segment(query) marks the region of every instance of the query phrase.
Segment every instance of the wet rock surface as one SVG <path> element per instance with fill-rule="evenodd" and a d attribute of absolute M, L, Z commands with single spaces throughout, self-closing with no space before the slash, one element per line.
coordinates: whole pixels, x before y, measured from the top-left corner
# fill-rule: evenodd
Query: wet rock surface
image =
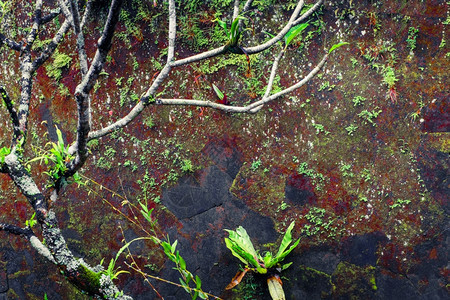
<path fill-rule="evenodd" d="M 125 242 L 144 234 L 139 229 L 123 225 L 135 217 L 122 202 L 130 201 L 138 207 L 137 198 L 152 208 L 163 233 L 178 241 L 178 248 L 191 272 L 200 276 L 204 290 L 227 299 L 268 299 L 265 277 L 247 274 L 241 284 L 232 291 L 223 291 L 239 268 L 239 262 L 224 245 L 225 229 L 245 228 L 256 245 L 276 243 L 288 220 L 296 220 L 294 238 L 302 238 L 299 247 L 286 259 L 294 264 L 282 274 L 287 299 L 449 299 L 449 196 L 448 173 L 449 152 L 448 67 L 449 47 L 448 2 L 438 1 L 327 1 L 329 5 L 321 12 L 325 23 L 313 28 L 311 21 L 308 31 L 319 30 L 328 34 L 315 36 L 308 47 L 300 41 L 288 51 L 279 68 L 284 72 L 278 85 L 286 87 L 310 69 L 320 55 L 314 50 L 329 46 L 341 37 L 351 43 L 332 54 L 322 73 L 305 87 L 280 101 L 266 106 L 256 115 L 237 116 L 209 110 L 152 106 L 124 131 L 100 141 L 83 173 L 105 186 L 96 196 L 82 188 L 68 187 L 58 213 L 68 245 L 75 254 L 94 264 L 112 259 Z M 90 299 L 75 289 L 19 237 L 4 238 L 0 232 L 0 299 L 42 299 L 46 293 L 49 299 Z M 45 100 L 35 99 L 37 134 L 55 140 L 55 124 L 59 125 L 69 142 L 75 129 L 71 99 L 58 94 L 44 73 L 34 87 L 43 91 Z M 211 82 L 200 83 L 206 78 L 232 91 L 238 89 L 233 100 L 245 101 L 256 92 L 243 89 L 245 75 L 235 70 L 243 66 L 230 64 L 226 71 L 199 78 L 199 82 L 168 96 L 187 97 L 208 93 Z M 8 183 L 6 175 L 0 183 L 7 196 L 0 199 L 0 208 L 10 223 L 23 224 L 31 215 L 28 205 Z M 158 57 L 167 37 L 153 39 L 146 22 L 143 41 L 133 40 L 132 50 L 142 68 L 155 71 L 147 57 Z M 139 274 L 120 275 L 118 285 L 137 299 L 157 299 L 157 295 Z M 124 50 L 129 46 L 118 40 L 113 61 L 104 71 L 124 77 L 136 75 L 135 82 L 146 82 L 131 68 Z M 151 283 L 165 299 L 190 299 L 182 288 L 152 279 Z M 160 264 L 146 269 L 151 274 L 178 283 L 179 275 L 168 260 L 158 259 Z M 105 111 L 94 111 L 100 118 L 98 128 L 124 114 L 128 104 L 110 103 Z M 111 99 L 121 99 L 117 83 L 105 76 L 104 84 L 93 98 L 93 103 L 103 102 L 105 93 L 111 93 Z M 142 241 L 129 246 L 132 253 L 150 257 L 163 255 Z M 396 81 L 392 90 L 386 83 L 386 68 L 392 68 Z M 415 51 L 410 48 L 409 28 L 418 29 Z M 184 158 L 194 164 L 193 174 L 179 169 Z M 187 74 L 188 82 L 198 75 L 194 69 L 179 69 Z M 269 73 L 252 61 L 254 75 Z M 75 78 L 63 71 L 63 81 L 75 84 Z M 96 41 L 94 34 L 88 34 L 90 49 Z M 181 88 L 184 78 L 173 85 Z M 300 163 L 307 163 L 300 173 Z M 1 125 L 0 133 L 9 127 Z M 280 26 L 278 21 L 267 26 Z M 229 62 L 227 55 L 219 59 Z M 0 79 L 15 82 L 15 78 Z M 137 85 L 127 87 L 134 91 Z"/>
<path fill-rule="evenodd" d="M 199 182 L 193 184 L 193 178 L 184 178 L 174 187 L 166 191 L 163 197 L 163 203 L 172 210 L 180 221 L 182 228 L 178 232 L 174 229 L 168 230 L 172 240 L 178 239 L 178 244 L 177 248 L 188 263 L 188 270 L 195 270 L 202 280 L 202 284 L 213 294 L 220 294 L 239 269 L 239 263 L 225 246 L 224 238 L 228 236 L 224 229 L 234 229 L 241 225 L 245 228 L 255 245 L 260 245 L 277 241 L 278 236 L 272 220 L 251 210 L 229 192 L 232 180 L 226 171 L 222 171 L 216 165 L 202 171 Z M 172 269 L 173 263 L 167 262 L 161 277 L 177 282 L 180 274 Z M 178 205 L 169 200 L 173 193 L 181 195 L 197 195 L 187 202 L 193 205 L 186 207 L 185 201 Z M 171 295 L 174 287 L 161 285 L 157 290 L 166 295 Z M 180 290 L 169 299 L 190 299 L 184 291 Z"/>

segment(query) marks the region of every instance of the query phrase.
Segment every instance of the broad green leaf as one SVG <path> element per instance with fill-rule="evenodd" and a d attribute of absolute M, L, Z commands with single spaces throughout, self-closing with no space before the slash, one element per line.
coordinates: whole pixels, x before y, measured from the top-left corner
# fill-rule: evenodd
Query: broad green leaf
<path fill-rule="evenodd" d="M 281 271 L 283 271 L 289 267 L 291 264 L 292 266 L 292 262 L 284 264 L 283 264 L 281 268 Z"/>
<path fill-rule="evenodd" d="M 291 232 L 295 224 L 294 220 L 289 226 L 286 231 L 284 235 L 278 251 L 275 257 L 277 257 L 283 254 L 283 253 L 287 248 L 291 242 L 292 241 L 292 237 Z"/>
<path fill-rule="evenodd" d="M 266 266 L 270 265 L 271 262 L 273 258 L 273 256 L 271 252 L 266 252 L 264 258 L 263 258 L 265 266 L 268 267 Z"/>
<path fill-rule="evenodd" d="M 172 244 L 171 248 L 171 252 L 174 253 L 175 252 L 178 241 L 176 239 L 175 242 Z"/>
<path fill-rule="evenodd" d="M 241 16 L 237 16 L 237 18 L 232 21 L 230 32 L 230 37 L 229 37 L 232 44 L 236 44 L 239 39 L 240 33 L 238 25 L 239 24 L 239 20 L 245 20 L 247 19 Z"/>
<path fill-rule="evenodd" d="M 309 25 L 308 23 L 301 23 L 291 28 L 286 34 L 284 38 L 285 40 L 285 47 L 287 48 L 291 41 L 297 36 L 305 30 Z"/>
<path fill-rule="evenodd" d="M 228 31 L 226 22 L 223 21 L 217 18 L 213 21 L 219 22 L 218 23 L 224 30 L 227 37 L 229 37 L 229 33 Z"/>
<path fill-rule="evenodd" d="M 186 263 L 184 259 L 180 256 L 179 255 L 179 260 L 180 268 L 185 270 L 186 268 Z M 189 280 L 188 281 L 189 283 Z"/>
<path fill-rule="evenodd" d="M 273 263 L 269 266 L 267 266 L 265 267 L 269 268 L 280 262 L 284 260 L 284 259 L 292 250 L 296 248 L 300 241 L 300 239 L 298 239 L 290 248 L 279 256 L 276 256 L 272 262 Z"/>
<path fill-rule="evenodd" d="M 340 47 L 344 45 L 350 44 L 347 42 L 339 42 L 341 43 L 335 44 L 330 48 L 330 49 L 328 53 L 330 54 L 331 52 Z"/>
<path fill-rule="evenodd" d="M 197 274 L 195 277 L 196 284 L 196 288 L 199 289 L 201 288 L 201 280 L 199 276 Z"/>
<path fill-rule="evenodd" d="M 231 251 L 233 255 L 243 262 L 244 264 L 248 265 L 253 264 L 248 261 L 252 259 L 252 256 L 244 251 L 238 246 L 234 242 L 227 238 L 225 238 L 225 242 L 227 247 Z"/>
<path fill-rule="evenodd" d="M 285 295 L 281 284 L 281 280 L 280 279 L 275 277 L 276 276 L 271 276 L 267 281 L 269 292 L 273 300 L 286 300 Z"/>
<path fill-rule="evenodd" d="M 218 87 L 214 84 L 212 84 L 212 86 L 216 94 L 220 100 L 223 100 L 224 96 L 224 95 Z"/>
<path fill-rule="evenodd" d="M 287 250 L 286 250 L 292 241 L 292 237 L 291 232 L 296 222 L 292 222 L 286 231 L 281 243 L 280 246 L 279 250 L 269 265 L 266 265 L 267 269 L 282 261 L 292 250 L 296 248 L 300 241 L 300 239 L 299 239 Z"/>
<path fill-rule="evenodd" d="M 56 131 L 58 139 L 59 146 L 60 145 L 64 145 L 64 141 L 62 135 L 62 133 L 56 125 L 55 128 L 56 126 Z"/>

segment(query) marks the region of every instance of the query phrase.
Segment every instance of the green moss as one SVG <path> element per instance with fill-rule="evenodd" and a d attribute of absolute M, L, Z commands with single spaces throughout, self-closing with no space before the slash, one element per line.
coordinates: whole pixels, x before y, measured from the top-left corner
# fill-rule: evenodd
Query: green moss
<path fill-rule="evenodd" d="M 375 267 L 369 266 L 360 267 L 347 262 L 340 262 L 332 275 L 333 289 L 333 295 L 337 297 L 344 297 L 350 299 L 368 299 L 373 298 L 374 294 L 377 290 L 375 274 Z"/>
<path fill-rule="evenodd" d="M 81 263 L 77 269 L 78 273 L 76 279 L 72 280 L 73 284 L 79 288 L 87 292 L 92 294 L 96 294 L 100 288 L 100 282 L 101 272 L 95 272 L 91 270 Z"/>

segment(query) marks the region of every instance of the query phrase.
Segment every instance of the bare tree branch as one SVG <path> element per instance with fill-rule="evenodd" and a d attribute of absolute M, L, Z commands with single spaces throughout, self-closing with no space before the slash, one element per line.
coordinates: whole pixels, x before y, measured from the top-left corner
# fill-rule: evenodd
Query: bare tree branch
<path fill-rule="evenodd" d="M 63 23 L 58 31 L 55 35 L 52 40 L 42 52 L 39 57 L 35 58 L 33 62 L 33 70 L 36 70 L 53 54 L 57 47 L 62 41 L 64 36 L 70 28 L 70 24 L 71 24 L 69 19 L 66 19 Z"/>
<path fill-rule="evenodd" d="M 286 34 L 294 25 L 295 20 L 296 20 L 300 13 L 304 5 L 304 0 L 300 0 L 292 14 L 288 22 L 278 34 L 274 37 L 268 41 L 260 45 L 252 47 L 244 48 L 246 53 L 250 54 L 254 54 L 263 51 L 267 49 L 282 39 Z"/>
<path fill-rule="evenodd" d="M 10 224 L 0 223 L 0 231 L 4 231 L 10 234 L 19 235 L 24 237 L 28 239 L 31 245 L 38 253 L 46 258 L 51 262 L 55 264 L 56 262 L 50 252 L 48 248 L 44 245 L 42 243 L 34 234 L 30 227 L 26 227 L 22 228 L 18 226 L 12 225 Z"/>
<path fill-rule="evenodd" d="M 75 94 L 77 105 L 78 118 L 77 131 L 77 138 L 72 150 L 76 153 L 75 159 L 69 164 L 68 169 L 67 176 L 73 175 L 84 163 L 87 157 L 88 152 L 87 145 L 88 137 L 90 130 L 90 108 L 89 93 L 93 87 L 101 71 L 106 60 L 106 57 L 111 47 L 113 37 L 117 21 L 118 23 L 122 0 L 113 0 L 111 4 L 107 19 L 101 36 L 98 42 L 97 50 L 92 63 L 87 73 L 83 78 L 81 83 L 76 87 Z"/>
<path fill-rule="evenodd" d="M 318 0 L 309 10 L 302 15 L 296 20 L 295 21 L 293 25 L 295 25 L 294 26 L 299 24 L 302 22 L 308 17 L 322 5 L 323 1 L 324 0 Z"/>
<path fill-rule="evenodd" d="M 8 94 L 2 85 L 1 87 L 0 85 L 0 94 L 6 106 L 10 116 L 12 123 L 13 127 L 13 131 L 14 137 L 15 139 L 19 138 L 20 134 L 20 126 L 16 109 L 15 109 L 13 104 Z"/>
<path fill-rule="evenodd" d="M 239 8 L 240 2 L 239 0 L 235 0 L 234 2 L 234 6 L 232 20 L 234 20 L 238 17 L 239 13 Z"/>
<path fill-rule="evenodd" d="M 41 25 L 43 25 L 51 21 L 58 16 L 61 12 L 61 10 L 59 9 L 55 9 L 45 16 L 44 15 L 41 19 Z"/>
<path fill-rule="evenodd" d="M 152 103 L 153 96 L 156 92 L 158 88 L 165 79 L 168 76 L 173 65 L 172 61 L 174 56 L 175 43 L 176 33 L 176 8 L 174 0 L 169 0 L 169 45 L 167 61 L 162 71 L 158 75 L 148 90 L 142 95 L 141 99 L 129 113 L 124 117 L 112 124 L 106 127 L 96 131 L 89 134 L 89 140 L 101 137 L 106 135 L 114 131 L 127 125 L 139 115 L 144 109 L 148 104 Z"/>
<path fill-rule="evenodd" d="M 250 8 L 254 0 L 248 0 L 245 4 L 243 9 L 243 13 L 247 12 Z"/>
<path fill-rule="evenodd" d="M 0 32 L 0 48 L 3 44 L 5 45 L 11 49 L 17 51 L 21 51 L 22 47 L 22 44 L 20 43 L 18 43 L 8 38 L 2 34 Z"/>
<path fill-rule="evenodd" d="M 79 57 L 80 62 L 80 66 L 83 77 L 85 76 L 88 70 L 87 53 L 86 55 L 85 46 L 85 42 L 83 33 L 81 29 L 80 21 L 80 17 L 78 8 L 78 4 L 75 0 L 71 0 L 70 3 L 70 7 L 72 18 L 73 26 L 75 33 L 77 37 L 77 46 Z"/>
<path fill-rule="evenodd" d="M 279 62 L 284 54 L 285 53 L 285 49 L 283 48 L 274 60 L 271 72 L 268 83 L 267 84 L 266 91 L 262 99 L 266 99 L 270 94 L 272 90 L 273 83 L 275 78 L 278 67 Z M 255 108 L 250 111 L 251 113 L 255 113 L 260 110 L 263 106 L 264 105 L 262 105 Z"/>
<path fill-rule="evenodd" d="M 101 137 L 127 125 L 139 115 L 145 108 L 149 104 L 154 103 L 153 95 L 166 77 L 169 75 L 171 68 L 193 63 L 199 61 L 211 58 L 226 53 L 228 49 L 224 46 L 182 59 L 172 61 L 168 59 L 172 56 L 169 54 L 167 62 L 163 69 L 154 81 L 149 89 L 142 95 L 141 99 L 125 117 L 106 127 L 89 133 L 89 140 Z M 213 102 L 187 99 L 158 99 L 155 103 L 165 105 L 189 105 L 216 108 L 223 111 L 240 113 L 241 112 L 255 113 L 259 110 L 258 106 L 274 100 L 280 96 L 285 94 L 283 89 L 274 99 L 273 97 L 263 98 L 259 101 L 244 107 L 234 107 Z M 261 52 L 272 46 L 283 38 L 286 33 L 291 29 L 298 17 L 304 5 L 304 1 L 300 0 L 285 27 L 273 38 L 267 42 L 257 46 L 243 49 L 249 54 L 253 54 Z M 301 81 L 302 85 L 312 78 L 320 69 L 326 61 L 326 56 L 310 74 Z M 169 1 L 169 28 L 176 25 L 176 17 L 174 12 L 172 15 L 170 6 L 173 1 Z M 309 16 L 320 4 L 324 0 L 320 0 L 314 7 L 307 11 Z M 243 9 L 249 9 L 253 1 L 248 0 Z M 274 66 L 272 73 L 274 77 L 278 64 L 275 59 Z M 169 53 L 171 52 L 171 37 L 170 33 L 174 31 L 169 30 Z M 173 36 L 173 44 L 175 40 L 175 36 Z M 278 60 L 282 58 L 282 53 Z"/>
<path fill-rule="evenodd" d="M 80 25 L 81 29 L 84 27 L 87 20 L 87 18 L 90 14 L 92 6 L 92 0 L 88 0 L 86 4 L 86 5 L 82 20 Z"/>
<path fill-rule="evenodd" d="M 264 98 L 249 105 L 245 106 L 238 107 L 234 106 L 230 106 L 210 101 L 197 100 L 187 99 L 156 99 L 156 104 L 163 105 L 180 105 L 191 106 L 208 107 L 227 112 L 238 113 L 252 113 L 254 109 L 262 105 L 277 99 L 278 98 L 297 89 L 306 83 L 316 75 L 320 70 L 325 63 L 328 57 L 328 54 L 326 54 L 316 67 L 305 77 L 300 81 L 293 85 L 281 91 L 266 98 Z"/>
<path fill-rule="evenodd" d="M 22 228 L 18 226 L 13 225 L 4 223 L 0 223 L 0 231 L 4 231 L 11 234 L 18 235 L 27 236 L 33 233 L 29 227 Z"/>

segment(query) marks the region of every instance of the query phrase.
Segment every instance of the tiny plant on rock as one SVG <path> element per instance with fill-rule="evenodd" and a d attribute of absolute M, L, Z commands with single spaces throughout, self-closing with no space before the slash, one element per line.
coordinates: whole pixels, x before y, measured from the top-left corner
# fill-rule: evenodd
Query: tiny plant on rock
<path fill-rule="evenodd" d="M 238 285 L 244 276 L 249 270 L 261 274 L 268 274 L 268 278 L 267 280 L 269 291 L 273 299 L 281 300 L 285 298 L 281 280 L 278 275 L 274 275 L 288 268 L 293 263 L 280 264 L 284 259 L 298 244 L 300 240 L 295 241 L 289 248 L 289 246 L 293 240 L 292 237 L 291 232 L 294 226 L 295 222 L 292 222 L 286 231 L 278 251 L 275 255 L 268 251 L 263 257 L 254 247 L 246 231 L 242 226 L 238 227 L 235 231 L 231 230 L 225 230 L 229 233 L 229 237 L 225 239 L 226 246 L 232 253 L 236 257 L 245 264 L 244 271 L 239 271 L 225 289 L 230 289 Z"/>

